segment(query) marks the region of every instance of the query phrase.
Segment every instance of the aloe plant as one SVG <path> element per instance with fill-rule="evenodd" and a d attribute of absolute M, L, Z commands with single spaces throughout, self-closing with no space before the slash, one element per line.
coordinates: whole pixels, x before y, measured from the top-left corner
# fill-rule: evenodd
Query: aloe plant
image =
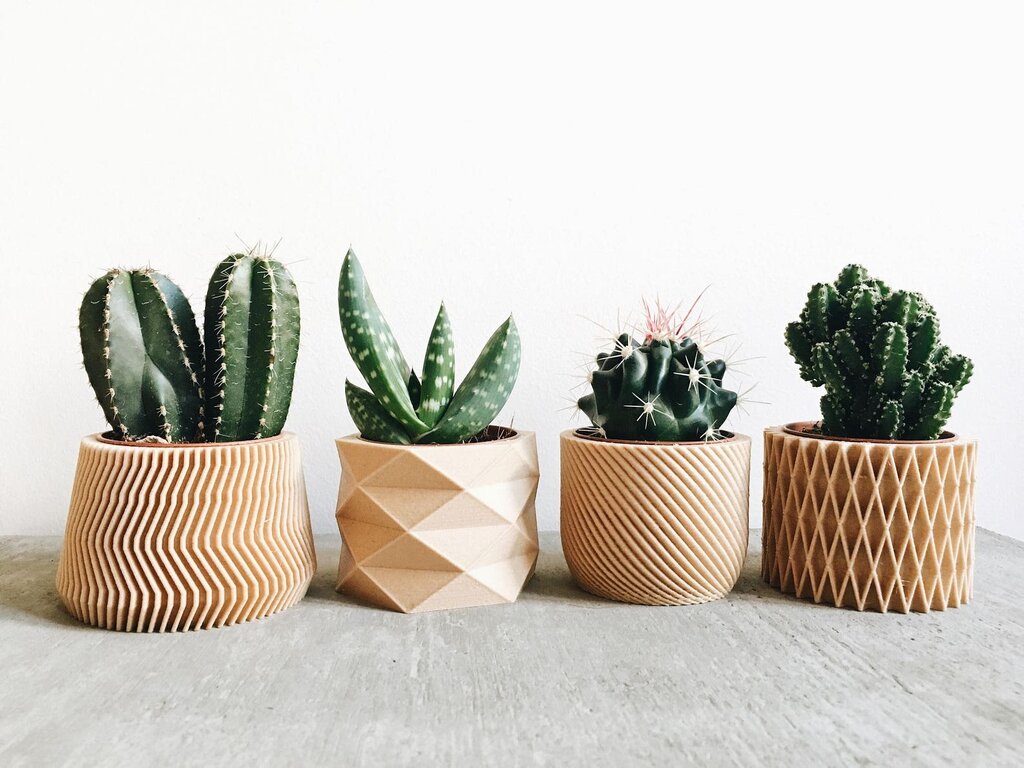
<path fill-rule="evenodd" d="M 92 284 L 82 301 L 78 318 L 85 370 L 115 438 L 127 441 L 189 442 L 247 440 L 276 435 L 282 430 L 289 408 L 299 337 L 298 299 L 293 280 L 284 267 L 271 258 L 252 254 L 232 254 L 219 265 L 210 282 L 204 321 L 205 348 L 190 304 L 176 283 L 153 269 L 111 270 Z"/>
<path fill-rule="evenodd" d="M 812 287 L 799 320 L 786 327 L 786 344 L 800 368 L 800 376 L 815 386 L 825 386 L 825 395 L 821 398 L 822 433 L 838 437 L 933 440 L 939 438 L 951 412 L 954 400 L 973 375 L 973 362 L 941 344 L 938 319 L 933 306 L 919 293 L 891 289 L 885 282 L 872 278 L 862 265 L 851 264 L 843 269 L 834 283 L 819 283 Z"/>
<path fill-rule="evenodd" d="M 455 362 L 452 329 L 444 303 L 440 306 L 428 342 L 420 378 L 404 356 L 389 325 L 377 305 L 360 264 L 353 251 L 349 250 L 343 262 L 339 283 L 339 311 L 344 339 L 350 355 L 368 385 L 369 391 L 346 380 L 346 399 L 350 413 L 363 438 L 397 444 L 442 444 L 466 442 L 479 436 L 491 423 L 507 402 L 518 375 L 521 349 L 518 332 L 511 315 L 491 336 L 463 381 L 455 388 Z"/>
<path fill-rule="evenodd" d="M 592 392 L 580 398 L 576 405 L 590 419 L 597 436 L 611 439 L 637 441 L 709 441 L 723 438 L 721 427 L 737 402 L 738 394 L 722 387 L 727 365 L 723 359 L 707 359 L 704 343 L 690 336 L 694 331 L 686 325 L 688 316 L 680 319 L 658 306 L 653 310 L 645 303 L 646 320 L 642 342 L 628 332 L 618 335 L 611 350 L 597 354 L 597 369 L 589 374 L 588 379 Z"/>

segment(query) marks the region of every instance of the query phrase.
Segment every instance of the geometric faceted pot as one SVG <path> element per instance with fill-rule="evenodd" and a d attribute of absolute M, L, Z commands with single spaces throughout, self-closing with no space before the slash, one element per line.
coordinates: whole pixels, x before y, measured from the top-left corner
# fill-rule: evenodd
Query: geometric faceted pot
<path fill-rule="evenodd" d="M 57 578 L 57 589 L 70 614 L 83 622 L 106 629 L 141 632 L 172 631 L 226 626 L 268 616 L 296 604 L 304 595 L 316 567 L 298 439 L 287 433 L 272 438 L 234 443 L 160 444 L 115 442 L 94 434 L 82 440 Z"/>
<path fill-rule="evenodd" d="M 561 538 L 566 561 L 577 584 L 587 592 L 617 601 L 649 605 L 693 605 L 724 597 L 734 586 L 740 574 L 747 549 L 749 514 L 750 437 L 736 434 L 721 440 L 677 443 L 616 441 L 585 436 L 568 430 L 561 435 Z"/>
<path fill-rule="evenodd" d="M 399 445 L 368 441 L 356 435 L 336 440 L 342 471 L 336 515 L 343 546 L 339 566 L 337 590 L 380 607 L 407 613 L 496 604 L 512 603 L 534 572 L 539 551 L 535 507 L 539 470 L 534 433 L 513 431 L 491 428 L 490 439 L 472 443 L 435 445 Z"/>
<path fill-rule="evenodd" d="M 762 574 L 765 581 L 784 592 L 819 603 L 879 612 L 927 612 L 965 605 L 972 596 L 974 548 L 976 442 L 962 440 L 948 432 L 935 441 L 874 441 L 823 437 L 808 431 L 815 425 L 800 423 L 765 430 L 765 470 L 763 503 Z"/>

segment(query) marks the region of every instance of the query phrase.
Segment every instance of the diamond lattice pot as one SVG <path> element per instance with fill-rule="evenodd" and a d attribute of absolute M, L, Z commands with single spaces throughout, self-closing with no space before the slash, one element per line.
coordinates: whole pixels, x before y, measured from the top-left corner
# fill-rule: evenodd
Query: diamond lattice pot
<path fill-rule="evenodd" d="M 353 435 L 336 441 L 342 469 L 336 516 L 343 543 L 336 589 L 383 608 L 409 613 L 514 602 L 535 569 L 538 552 L 535 500 L 539 474 L 535 435 L 527 431 L 503 438 L 458 445 L 396 445 L 372 442 Z"/>
<path fill-rule="evenodd" d="M 268 616 L 302 600 L 316 567 L 298 440 L 291 433 L 272 438 L 236 443 L 206 444 L 147 444 L 115 442 L 95 435 L 82 440 L 57 578 L 57 590 L 70 613 L 81 621 L 102 628 L 129 631 L 168 631 L 225 626 Z"/>
<path fill-rule="evenodd" d="M 841 440 L 808 435 L 809 423 L 765 430 L 765 474 L 763 503 L 762 578 L 782 591 L 817 602 L 865 610 L 901 612 L 939 610 L 967 603 L 973 592 L 974 510 L 976 443 L 947 434 L 942 440 L 927 442 Z"/>
<path fill-rule="evenodd" d="M 590 438 L 568 430 L 561 435 L 561 536 L 565 557 L 576 582 L 588 592 L 618 601 L 652 605 L 699 604 L 723 597 L 733 588 L 740 574 L 747 547 L 750 437 L 735 435 L 726 440 L 694 443 L 654 443 L 622 442 Z"/>

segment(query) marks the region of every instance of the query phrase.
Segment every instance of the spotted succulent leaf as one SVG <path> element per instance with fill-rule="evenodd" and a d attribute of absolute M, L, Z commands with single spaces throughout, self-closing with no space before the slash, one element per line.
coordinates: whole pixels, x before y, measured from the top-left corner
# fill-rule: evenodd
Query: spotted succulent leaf
<path fill-rule="evenodd" d="M 489 425 L 505 405 L 517 378 L 521 354 L 519 334 L 513 319 L 509 317 L 490 337 L 467 375 L 455 392 L 448 407 L 435 427 L 417 442 L 450 443 L 464 441 L 476 435 Z"/>
<path fill-rule="evenodd" d="M 339 283 L 339 310 L 344 339 L 354 362 L 380 404 L 410 435 L 419 436 L 430 429 L 418 416 L 408 389 L 411 370 L 402 353 L 389 325 L 379 309 L 358 259 L 350 248 L 343 262 Z"/>
<path fill-rule="evenodd" d="M 424 357 L 422 391 L 416 415 L 429 427 L 435 426 L 451 401 L 454 390 L 455 364 L 453 332 L 444 303 L 442 303 L 437 314 Z"/>

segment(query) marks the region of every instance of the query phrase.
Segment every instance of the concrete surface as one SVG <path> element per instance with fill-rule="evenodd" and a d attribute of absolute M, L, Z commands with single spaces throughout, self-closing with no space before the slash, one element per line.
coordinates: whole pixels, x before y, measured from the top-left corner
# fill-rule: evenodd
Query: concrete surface
<path fill-rule="evenodd" d="M 305 601 L 291 611 L 249 625 L 177 635 L 127 635 L 87 628 L 74 622 L 59 605 L 53 584 L 59 541 L 53 537 L 0 539 L 0 766 L 163 765 L 594 765 L 1021 765 L 1024 735 L 1024 544 L 979 530 L 975 598 L 969 607 L 935 615 L 885 616 L 817 606 L 778 594 L 760 582 L 756 532 L 743 576 L 730 598 L 701 607 L 643 608 L 602 601 L 575 590 L 559 551 L 557 534 L 545 534 L 538 574 L 516 605 L 408 616 L 363 607 L 333 593 L 332 576 L 339 548 L 334 537 L 319 537 L 320 570 Z"/>

